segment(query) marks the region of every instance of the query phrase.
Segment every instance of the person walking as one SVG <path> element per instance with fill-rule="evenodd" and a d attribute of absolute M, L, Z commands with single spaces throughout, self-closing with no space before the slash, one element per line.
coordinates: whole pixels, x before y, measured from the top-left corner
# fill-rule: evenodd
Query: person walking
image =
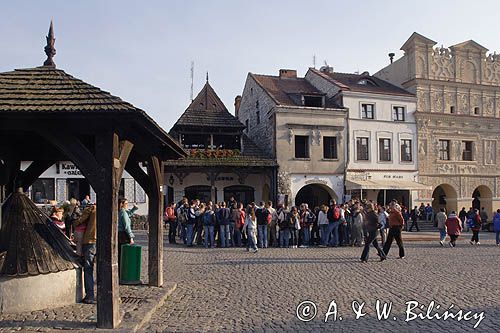
<path fill-rule="evenodd" d="M 401 207 L 398 203 L 393 203 L 390 207 L 388 220 L 389 224 L 389 230 L 386 242 L 383 248 L 383 252 L 388 256 L 389 251 L 391 247 L 393 240 L 396 240 L 399 250 L 399 258 L 404 260 L 405 256 L 405 251 L 403 246 L 403 242 L 401 233 L 404 226 L 404 220 L 401 211 Z"/>
<path fill-rule="evenodd" d="M 464 229 L 466 228 L 467 212 L 465 208 L 466 207 L 462 207 L 461 211 L 460 211 L 458 216 L 461 222 L 462 228 Z"/>
<path fill-rule="evenodd" d="M 439 212 L 436 215 L 437 228 L 438 228 L 440 235 L 440 245 L 444 247 L 444 242 L 446 238 L 447 233 L 446 228 L 446 224 L 447 216 L 444 208 L 441 208 Z"/>
<path fill-rule="evenodd" d="M 445 224 L 446 226 L 447 232 L 450 238 L 449 246 L 451 247 L 455 247 L 456 245 L 456 241 L 460 235 L 462 230 L 462 228 L 460 220 L 456 215 L 455 211 L 452 211 L 449 215 L 447 219 Z"/>
<path fill-rule="evenodd" d="M 425 212 L 426 222 L 430 222 L 432 221 L 433 213 L 434 213 L 432 207 L 431 205 L 430 207 L 430 203 L 427 203 L 426 207 L 425 208 Z"/>
<path fill-rule="evenodd" d="M 373 245 L 377 251 L 380 257 L 380 261 L 386 260 L 386 255 L 382 249 L 379 245 L 377 239 L 377 232 L 379 229 L 378 217 L 375 211 L 372 203 L 368 203 L 366 207 L 367 207 L 367 211 L 366 218 L 364 225 L 367 235 L 364 248 L 361 257 L 361 262 L 366 262 L 368 261 L 370 245 Z"/>
<path fill-rule="evenodd" d="M 496 234 L 496 245 L 499 246 L 500 246 L 500 209 L 497 209 L 496 213 L 493 218 L 493 229 Z"/>
<path fill-rule="evenodd" d="M 388 214 L 386 211 L 384 206 L 380 206 L 378 212 L 378 222 L 380 226 L 380 231 L 381 241 L 382 247 L 385 243 L 387 238 L 388 230 Z"/>
<path fill-rule="evenodd" d="M 354 206 L 352 213 L 352 246 L 361 247 L 363 242 L 363 226 L 364 220 L 363 207 L 358 204 L 360 203 L 356 203 Z"/>
<path fill-rule="evenodd" d="M 481 218 L 477 209 L 474 209 L 474 214 L 473 212 L 470 224 L 470 230 L 471 228 L 473 234 L 471 239 L 470 242 L 471 245 L 480 245 L 479 238 L 479 233 L 481 229 L 482 222 Z"/>
<path fill-rule="evenodd" d="M 420 213 L 420 209 L 416 206 L 415 206 L 410 215 L 412 222 L 409 231 L 410 233 L 415 225 L 418 233 L 419 231 L 418 221 Z M 423 202 L 422 205 L 421 207 L 423 207 Z"/>
<path fill-rule="evenodd" d="M 75 226 L 85 225 L 86 226 L 82 241 L 84 280 L 85 297 L 82 300 L 83 303 L 90 304 L 95 304 L 94 289 L 94 264 L 96 252 L 96 205 L 89 203 L 83 211 L 81 216 L 75 222 Z"/>

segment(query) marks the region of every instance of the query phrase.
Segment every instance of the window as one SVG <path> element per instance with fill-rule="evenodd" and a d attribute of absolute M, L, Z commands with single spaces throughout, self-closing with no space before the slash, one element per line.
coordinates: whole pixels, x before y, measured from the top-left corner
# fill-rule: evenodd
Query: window
<path fill-rule="evenodd" d="M 295 158 L 309 158 L 309 136 L 304 136 L 296 135 L 295 138 Z"/>
<path fill-rule="evenodd" d="M 369 139 L 366 137 L 358 137 L 356 140 L 356 154 L 357 160 L 369 160 Z"/>
<path fill-rule="evenodd" d="M 403 139 L 402 141 L 401 139 L 401 161 L 404 162 L 411 162 L 412 160 L 412 141 L 407 139 Z"/>
<path fill-rule="evenodd" d="M 383 139 L 379 139 L 379 160 L 382 161 L 391 161 L 391 140 L 386 138 L 381 138 Z"/>
<path fill-rule="evenodd" d="M 455 107 L 454 106 L 450 106 L 450 113 L 453 114 L 455 113 Z"/>
<path fill-rule="evenodd" d="M 247 118 L 245 121 L 245 126 L 246 128 L 245 129 L 248 134 L 249 130 L 249 121 Z"/>
<path fill-rule="evenodd" d="M 472 161 L 473 159 L 473 155 L 472 157 L 473 151 L 472 153 L 473 146 L 473 142 L 471 141 L 462 141 L 462 145 L 463 149 L 462 154 L 462 160 L 467 161 Z"/>
<path fill-rule="evenodd" d="M 474 107 L 474 115 L 479 115 L 480 111 L 479 107 Z"/>
<path fill-rule="evenodd" d="M 405 108 L 400 106 L 394 106 L 393 109 L 393 120 L 396 121 L 405 121 Z"/>
<path fill-rule="evenodd" d="M 303 105 L 309 107 L 323 107 L 323 97 L 321 96 L 303 96 Z"/>
<path fill-rule="evenodd" d="M 326 137 L 326 135 L 323 139 L 323 143 L 324 157 L 326 159 L 336 159 L 338 158 L 337 151 L 337 138 L 335 137 Z"/>
<path fill-rule="evenodd" d="M 36 203 L 42 204 L 43 203 L 48 203 L 49 200 L 55 200 L 55 180 L 51 179 L 39 178 L 33 183 L 32 188 L 32 200 Z"/>
<path fill-rule="evenodd" d="M 256 121 L 257 125 L 260 124 L 260 111 L 257 111 L 256 114 Z"/>
<path fill-rule="evenodd" d="M 365 119 L 374 119 L 374 104 L 363 104 L 361 105 L 362 113 L 362 118 Z"/>
<path fill-rule="evenodd" d="M 449 145 L 450 141 L 448 140 L 439 140 L 439 159 L 442 160 L 450 160 L 450 147 Z"/>

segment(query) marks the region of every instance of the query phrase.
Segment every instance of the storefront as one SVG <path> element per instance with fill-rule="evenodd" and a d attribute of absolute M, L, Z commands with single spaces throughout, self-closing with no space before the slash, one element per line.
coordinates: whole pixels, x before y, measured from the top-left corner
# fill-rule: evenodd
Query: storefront
<path fill-rule="evenodd" d="M 361 200 L 370 200 L 379 204 L 387 204 L 394 199 L 406 207 L 413 207 L 416 198 L 419 190 L 429 189 L 430 187 L 417 182 L 417 172 L 400 172 L 379 171 L 375 172 L 347 172 L 346 186 L 347 196 L 350 198 L 355 198 Z"/>

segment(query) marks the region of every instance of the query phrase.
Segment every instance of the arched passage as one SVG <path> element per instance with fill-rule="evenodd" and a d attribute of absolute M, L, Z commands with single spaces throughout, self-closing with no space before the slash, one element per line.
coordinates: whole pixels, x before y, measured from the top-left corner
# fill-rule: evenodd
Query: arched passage
<path fill-rule="evenodd" d="M 484 207 L 487 213 L 489 218 L 491 218 L 492 212 L 492 192 L 487 186 L 483 185 L 479 186 L 473 191 L 472 196 L 472 204 L 471 204 L 473 208 L 480 210 Z"/>
<path fill-rule="evenodd" d="M 457 211 L 457 193 L 455 189 L 451 185 L 447 184 L 441 184 L 434 189 L 432 196 L 433 200 L 432 205 L 434 211 L 438 211 L 442 208 L 445 208 L 446 212 Z"/>
<path fill-rule="evenodd" d="M 310 209 L 319 206 L 323 204 L 329 205 L 330 199 L 338 199 L 334 192 L 331 188 L 325 185 L 321 184 L 310 184 L 305 186 L 300 189 L 295 197 L 295 205 L 299 206 L 303 203 L 307 203 Z"/>

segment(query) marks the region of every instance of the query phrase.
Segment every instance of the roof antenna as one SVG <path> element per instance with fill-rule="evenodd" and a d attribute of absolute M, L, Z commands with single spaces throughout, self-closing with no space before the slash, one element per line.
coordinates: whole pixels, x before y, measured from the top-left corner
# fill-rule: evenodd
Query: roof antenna
<path fill-rule="evenodd" d="M 193 100 L 193 94 L 194 76 L 194 61 L 191 61 L 190 77 L 191 79 L 190 95 L 191 103 Z"/>
<path fill-rule="evenodd" d="M 315 70 L 316 66 L 316 56 L 314 53 L 313 58 L 313 67 Z"/>
<path fill-rule="evenodd" d="M 55 40 L 52 20 L 51 19 L 50 25 L 49 32 L 47 36 L 46 37 L 47 44 L 44 49 L 47 56 L 47 58 L 43 64 L 44 66 L 48 66 L 55 67 L 55 62 L 54 64 L 53 58 L 56 54 L 56 50 L 54 46 L 55 44 Z"/>

